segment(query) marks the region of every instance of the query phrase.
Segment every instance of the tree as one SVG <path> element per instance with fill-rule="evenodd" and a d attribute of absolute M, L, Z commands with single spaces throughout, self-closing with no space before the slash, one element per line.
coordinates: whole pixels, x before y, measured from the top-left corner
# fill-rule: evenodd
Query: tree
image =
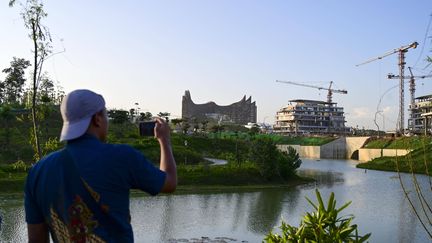
<path fill-rule="evenodd" d="M 119 109 L 120 110 L 114 109 L 110 110 L 108 110 L 108 116 L 114 124 L 123 124 L 129 121 L 129 116 L 128 111 Z"/>
<path fill-rule="evenodd" d="M 184 134 L 187 134 L 190 127 L 190 125 L 187 119 L 183 119 L 181 123 L 182 125 L 182 130 Z"/>
<path fill-rule="evenodd" d="M 257 165 L 261 176 L 266 178 L 270 180 L 275 177 L 274 176 L 278 174 L 277 162 L 279 154 L 279 152 L 276 147 L 276 146 L 272 140 L 268 138 L 262 138 L 251 141 L 251 144 L 249 153 L 250 161 Z"/>
<path fill-rule="evenodd" d="M 182 123 L 182 119 L 174 118 L 176 119 L 172 119 L 171 122 L 174 126 L 174 129 L 177 130 L 178 125 Z"/>
<path fill-rule="evenodd" d="M 54 84 L 52 80 L 46 75 L 45 74 L 41 80 L 39 98 L 41 102 L 46 104 L 47 103 L 54 102 L 56 97 L 56 92 Z"/>
<path fill-rule="evenodd" d="M 210 122 L 207 120 L 202 120 L 201 122 L 202 126 L 202 130 L 205 132 L 207 128 L 207 124 Z"/>
<path fill-rule="evenodd" d="M 152 113 L 148 112 L 141 112 L 140 115 L 139 120 L 142 121 L 146 121 L 151 120 L 153 116 Z"/>
<path fill-rule="evenodd" d="M 165 119 L 168 123 L 169 119 L 170 113 L 166 112 L 160 112 L 156 115 L 162 118 L 166 118 Z"/>
<path fill-rule="evenodd" d="M 4 139 L 2 139 L 4 143 L 5 146 L 8 146 L 10 142 L 11 134 L 10 126 L 12 121 L 16 118 L 15 117 L 10 106 L 8 105 L 2 105 L 4 106 L 0 106 L 0 124 L 3 129 L 4 127 L 3 136 L 4 134 Z"/>
<path fill-rule="evenodd" d="M 260 132 L 260 128 L 259 125 L 255 124 L 253 125 L 252 126 L 249 131 L 249 134 L 252 136 L 258 134 Z"/>
<path fill-rule="evenodd" d="M 20 103 L 23 92 L 23 88 L 26 80 L 24 76 L 25 74 L 25 69 L 31 65 L 30 61 L 20 58 L 13 57 L 13 62 L 12 60 L 10 64 L 11 66 L 2 70 L 3 73 L 7 74 L 5 79 L 0 85 L 0 92 L 2 93 L 0 96 L 0 103 L 16 104 Z"/>
<path fill-rule="evenodd" d="M 38 124 L 36 114 L 37 105 L 36 100 L 39 85 L 42 75 L 43 62 L 47 59 L 52 52 L 51 42 L 52 42 L 50 33 L 47 27 L 42 24 L 42 20 L 47 17 L 47 13 L 44 10 L 43 3 L 38 0 L 27 0 L 25 4 L 20 4 L 22 8 L 21 15 L 24 21 L 24 25 L 30 32 L 29 36 L 32 41 L 34 58 L 33 63 L 32 98 L 32 116 L 34 140 L 36 151 L 36 160 L 40 159 L 42 154 L 41 151 L 41 147 L 39 142 L 38 129 Z M 12 8 L 15 4 L 16 0 L 10 0 L 8 5 Z"/>
<path fill-rule="evenodd" d="M 131 108 L 129 111 L 130 121 L 133 122 L 135 117 L 136 111 L 134 108 Z"/>
<path fill-rule="evenodd" d="M 268 179 L 272 179 L 276 176 L 282 179 L 288 179 L 296 173 L 296 169 L 300 168 L 301 162 L 298 154 L 295 149 L 289 147 L 288 152 L 281 152 L 276 146 L 275 142 L 268 138 L 259 138 L 251 141 L 251 144 L 249 150 L 249 159 L 252 163 L 256 164 L 262 176 Z"/>
<path fill-rule="evenodd" d="M 0 81 L 0 104 L 4 103 L 5 96 L 4 92 L 6 91 L 4 91 L 5 87 L 4 83 Z"/>
<path fill-rule="evenodd" d="M 278 169 L 279 173 L 282 178 L 287 179 L 291 176 L 295 174 L 297 169 L 299 168 L 302 162 L 297 152 L 293 147 L 289 146 L 288 148 L 288 152 L 280 152 L 280 155 L 278 159 Z"/>

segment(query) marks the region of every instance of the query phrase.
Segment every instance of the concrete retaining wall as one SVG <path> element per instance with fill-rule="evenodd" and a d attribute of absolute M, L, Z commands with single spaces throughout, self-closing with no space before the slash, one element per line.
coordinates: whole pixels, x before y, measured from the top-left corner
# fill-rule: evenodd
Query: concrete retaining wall
<path fill-rule="evenodd" d="M 305 158 L 312 158 L 317 159 L 321 157 L 321 150 L 320 146 L 300 146 L 300 151 L 299 156 Z"/>
<path fill-rule="evenodd" d="M 359 149 L 359 161 L 364 162 L 369 161 L 375 158 L 381 157 L 382 155 L 382 149 L 367 149 L 361 148 L 363 149 Z"/>
<path fill-rule="evenodd" d="M 327 144 L 320 146 L 311 146 L 289 145 L 277 145 L 278 149 L 282 151 L 288 151 L 288 147 L 293 147 L 299 154 L 300 158 L 308 158 L 317 159 L 321 158 L 326 159 L 351 159 L 354 152 L 358 150 L 358 160 L 362 162 L 370 161 L 372 159 L 384 156 L 401 156 L 405 155 L 410 152 L 410 150 L 400 149 L 367 149 L 361 148 L 366 142 L 370 137 L 343 137 L 335 140 Z"/>
<path fill-rule="evenodd" d="M 279 150 L 287 152 L 288 151 L 288 147 L 293 147 L 297 152 L 301 158 L 320 158 L 321 152 L 320 146 L 309 146 L 291 145 L 276 145 Z"/>
<path fill-rule="evenodd" d="M 346 137 L 346 157 L 347 159 L 351 159 L 355 151 L 356 151 L 363 147 L 364 145 L 370 137 Z"/>
<path fill-rule="evenodd" d="M 346 157 L 346 141 L 344 137 L 335 140 L 331 142 L 321 146 L 321 158 L 326 159 L 345 159 Z"/>
<path fill-rule="evenodd" d="M 359 161 L 364 162 L 370 161 L 370 160 L 384 156 L 394 157 L 397 156 L 403 156 L 409 153 L 410 151 L 411 150 L 401 149 L 367 149 L 361 148 L 363 149 L 359 149 Z"/>

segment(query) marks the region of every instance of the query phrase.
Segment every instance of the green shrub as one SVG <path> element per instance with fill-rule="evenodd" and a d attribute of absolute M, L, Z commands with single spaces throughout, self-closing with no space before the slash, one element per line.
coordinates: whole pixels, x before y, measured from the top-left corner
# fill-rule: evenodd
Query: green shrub
<path fill-rule="evenodd" d="M 297 168 L 299 168 L 301 164 L 301 161 L 298 154 L 295 149 L 291 148 L 288 153 L 279 151 L 276 146 L 275 142 L 268 138 L 264 137 L 255 139 L 251 143 L 249 154 L 249 160 L 257 166 L 262 176 L 268 179 L 272 179 L 276 176 L 286 179 L 295 174 Z"/>
<path fill-rule="evenodd" d="M 300 166 L 302 162 L 299 157 L 299 155 L 296 150 L 292 147 L 288 147 L 288 152 L 280 152 L 280 155 L 278 159 L 278 167 L 280 175 L 282 178 L 286 179 L 294 175 L 295 175 L 296 171 Z"/>
<path fill-rule="evenodd" d="M 3 171 L 7 173 L 24 172 L 26 172 L 30 167 L 24 161 L 20 160 L 19 160 L 14 163 L 7 165 L 3 165 L 1 169 Z"/>
<path fill-rule="evenodd" d="M 340 216 L 338 215 L 341 211 L 349 206 L 351 202 L 346 203 L 341 208 L 336 208 L 336 201 L 334 198 L 334 193 L 332 192 L 328 201 L 327 208 L 324 204 L 321 196 L 318 190 L 316 188 L 316 193 L 318 204 L 316 204 L 306 197 L 306 200 L 313 206 L 316 211 L 311 213 L 307 212 L 300 224 L 300 227 L 295 227 L 283 222 L 279 229 L 283 230 L 281 235 L 270 232 L 264 239 L 265 242 L 277 243 L 281 242 L 337 242 L 365 242 L 372 235 L 369 233 L 363 236 L 358 236 L 358 226 L 355 224 L 351 224 L 355 216 Z"/>
<path fill-rule="evenodd" d="M 42 153 L 44 157 L 45 156 L 54 151 L 56 151 L 63 147 L 63 145 L 59 140 L 58 138 L 49 138 L 44 145 L 42 149 Z"/>
<path fill-rule="evenodd" d="M 180 164 L 197 164 L 203 161 L 205 161 L 204 160 L 201 154 L 191 149 L 187 148 L 186 148 L 183 146 L 173 146 L 173 151 L 174 157 L 177 163 Z"/>

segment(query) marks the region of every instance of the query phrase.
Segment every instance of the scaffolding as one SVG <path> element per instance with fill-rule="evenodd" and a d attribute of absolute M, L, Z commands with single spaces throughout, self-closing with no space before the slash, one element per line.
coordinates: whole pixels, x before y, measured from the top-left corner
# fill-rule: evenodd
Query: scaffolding
<path fill-rule="evenodd" d="M 345 120 L 343 108 L 337 106 L 337 103 L 312 100 L 297 99 L 295 100 L 289 100 L 290 104 L 282 108 L 277 112 L 275 125 L 273 127 L 273 132 L 286 135 L 315 134 L 346 134 L 347 130 L 345 126 Z"/>

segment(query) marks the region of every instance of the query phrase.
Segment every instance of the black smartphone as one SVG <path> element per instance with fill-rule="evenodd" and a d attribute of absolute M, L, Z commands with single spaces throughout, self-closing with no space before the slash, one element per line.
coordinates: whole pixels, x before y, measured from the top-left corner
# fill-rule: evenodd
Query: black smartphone
<path fill-rule="evenodd" d="M 139 134 L 142 136 L 154 136 L 154 131 L 155 123 L 157 122 L 153 121 L 148 121 L 150 122 L 140 122 L 139 125 Z"/>

